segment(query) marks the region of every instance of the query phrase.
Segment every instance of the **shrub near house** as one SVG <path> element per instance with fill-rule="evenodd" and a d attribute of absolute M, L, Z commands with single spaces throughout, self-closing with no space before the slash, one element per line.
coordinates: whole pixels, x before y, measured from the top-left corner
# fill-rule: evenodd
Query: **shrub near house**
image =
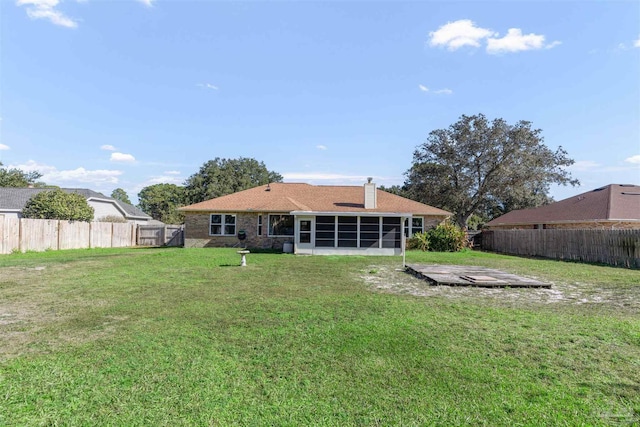
<path fill-rule="evenodd" d="M 79 194 L 65 192 L 59 189 L 54 189 L 41 192 L 35 195 L 28 201 L 23 210 L 22 214 L 24 218 L 41 219 L 55 219 L 62 220 L 83 221 L 88 222 L 92 220 L 94 215 L 94 210 L 87 202 L 86 198 Z"/>

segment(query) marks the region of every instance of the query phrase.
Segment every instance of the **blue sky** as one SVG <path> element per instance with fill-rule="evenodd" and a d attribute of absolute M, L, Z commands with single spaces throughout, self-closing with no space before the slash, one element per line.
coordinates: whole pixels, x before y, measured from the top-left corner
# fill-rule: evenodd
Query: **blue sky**
<path fill-rule="evenodd" d="M 424 141 L 431 130 L 448 127 L 462 116 L 480 113 L 512 123 L 526 119 L 542 130 L 546 145 L 553 149 L 563 146 L 577 163 L 570 169 L 583 186 L 552 188 L 553 197 L 560 199 L 610 183 L 640 183 L 640 3 L 636 1 L 528 2 L 365 2 L 361 1 L 285 2 L 122 0 L 0 0 L 0 159 L 5 165 L 43 172 L 45 182 L 66 187 L 84 187 L 110 194 L 114 188 L 123 187 L 133 200 L 144 186 L 162 182 L 181 184 L 206 161 L 218 157 L 254 157 L 292 182 L 361 185 L 368 175 L 381 185 L 402 184 L 416 147 Z"/>

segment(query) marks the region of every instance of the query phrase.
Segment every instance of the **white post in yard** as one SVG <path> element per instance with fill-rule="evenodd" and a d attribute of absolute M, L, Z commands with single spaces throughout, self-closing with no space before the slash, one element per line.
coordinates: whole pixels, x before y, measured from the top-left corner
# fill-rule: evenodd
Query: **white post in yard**
<path fill-rule="evenodd" d="M 405 222 L 409 220 L 408 219 L 404 217 L 402 217 L 402 221 L 401 234 L 402 232 L 401 239 L 402 250 L 403 264 L 403 268 L 406 268 L 406 243 L 405 226 Z"/>

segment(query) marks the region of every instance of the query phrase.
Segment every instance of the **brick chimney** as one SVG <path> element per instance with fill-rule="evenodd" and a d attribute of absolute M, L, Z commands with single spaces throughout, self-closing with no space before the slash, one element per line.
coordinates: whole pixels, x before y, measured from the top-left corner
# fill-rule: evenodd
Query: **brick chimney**
<path fill-rule="evenodd" d="M 368 176 L 367 182 L 364 186 L 364 209 L 377 209 L 377 195 L 376 184 L 372 182 L 373 178 Z"/>

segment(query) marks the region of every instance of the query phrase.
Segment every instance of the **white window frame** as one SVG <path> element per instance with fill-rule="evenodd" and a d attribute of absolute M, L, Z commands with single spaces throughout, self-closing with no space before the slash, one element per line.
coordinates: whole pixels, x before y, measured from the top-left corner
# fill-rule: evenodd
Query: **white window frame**
<path fill-rule="evenodd" d="M 258 236 L 262 236 L 263 228 L 263 216 L 261 213 L 259 216 L 258 214 L 257 225 L 257 234 Z"/>
<path fill-rule="evenodd" d="M 407 220 L 407 224 L 404 228 L 405 236 L 409 238 L 413 236 L 416 232 L 424 232 L 424 227 L 425 221 L 424 217 L 420 217 L 416 217 L 408 218 Z M 413 220 L 416 219 L 420 219 L 422 223 L 422 224 L 419 230 L 418 231 L 418 227 L 413 227 Z"/>
<path fill-rule="evenodd" d="M 291 237 L 295 236 L 295 216 L 287 213 L 282 213 L 284 214 L 269 214 L 268 216 L 267 233 L 268 237 Z M 292 218 L 293 224 L 293 233 L 289 235 L 277 235 L 271 234 L 271 222 L 270 218 L 273 216 L 288 216 Z"/>
<path fill-rule="evenodd" d="M 209 236 L 235 236 L 237 231 L 237 214 L 211 213 L 209 220 Z M 212 221 L 212 216 L 217 215 L 221 216 L 221 223 L 219 224 L 221 228 L 221 234 L 215 234 L 211 233 L 211 228 L 213 224 Z M 225 227 L 232 224 L 226 222 L 226 217 L 234 217 L 234 224 L 233 222 L 234 229 L 234 234 L 225 234 Z M 217 223 L 214 225 L 218 225 Z"/>

